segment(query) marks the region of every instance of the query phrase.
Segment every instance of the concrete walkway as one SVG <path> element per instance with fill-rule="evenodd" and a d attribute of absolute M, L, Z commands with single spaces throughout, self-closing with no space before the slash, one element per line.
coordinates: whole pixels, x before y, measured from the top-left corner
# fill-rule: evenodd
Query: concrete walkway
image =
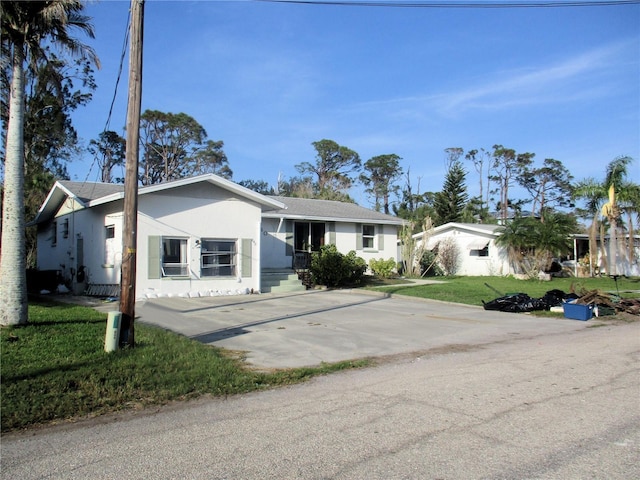
<path fill-rule="evenodd" d="M 159 298 L 136 303 L 136 315 L 140 322 L 165 328 L 207 344 L 245 353 L 247 362 L 258 368 L 288 368 L 369 357 L 401 355 L 417 355 L 435 349 L 466 349 L 473 346 L 552 333 L 561 333 L 583 329 L 590 322 L 488 311 L 478 307 L 386 295 L 382 293 L 359 290 L 321 290 L 302 293 L 186 298 Z"/>

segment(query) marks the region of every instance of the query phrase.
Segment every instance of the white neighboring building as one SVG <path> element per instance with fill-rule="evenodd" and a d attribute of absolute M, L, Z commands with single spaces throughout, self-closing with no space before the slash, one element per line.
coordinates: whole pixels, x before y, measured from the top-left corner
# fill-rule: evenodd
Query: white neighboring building
<path fill-rule="evenodd" d="M 457 223 L 451 222 L 434 228 L 432 234 L 428 239 L 427 250 L 433 250 L 437 248 L 439 243 L 446 239 L 453 239 L 459 251 L 459 264 L 455 275 L 468 276 L 494 276 L 507 275 L 511 273 L 506 250 L 495 245 L 495 240 L 500 234 L 501 225 Z M 424 233 L 418 233 L 412 237 L 420 242 Z"/>
<path fill-rule="evenodd" d="M 632 239 L 628 233 L 621 233 L 617 239 L 616 256 L 615 265 L 612 260 L 612 243 L 609 233 L 604 238 L 604 246 L 602 242 L 602 237 L 598 234 L 596 238 L 595 250 L 597 254 L 597 265 L 589 265 L 589 234 L 577 234 L 571 235 L 573 242 L 573 259 L 563 263 L 574 271 L 574 275 L 582 277 L 602 274 L 611 275 L 640 276 L 640 235 L 634 235 Z M 630 255 L 629 246 L 633 241 L 633 255 Z M 607 260 L 604 259 L 603 251 L 606 252 Z M 607 271 L 607 263 L 610 271 Z"/>
<path fill-rule="evenodd" d="M 458 247 L 460 263 L 456 275 L 467 276 L 476 276 L 509 275 L 514 273 L 508 258 L 506 249 L 496 245 L 495 241 L 501 234 L 502 225 L 455 223 L 449 223 L 434 228 L 432 235 L 428 238 L 427 250 L 434 250 L 442 240 L 449 238 L 453 239 Z M 573 244 L 573 253 L 567 255 L 569 259 L 562 259 L 562 265 L 576 277 L 586 277 L 594 275 L 609 274 L 606 270 L 600 236 L 597 237 L 596 244 L 598 259 L 598 264 L 595 268 L 581 267 L 576 259 L 581 260 L 589 255 L 589 237 L 585 234 L 571 234 L 570 238 Z M 633 276 L 640 274 L 640 235 L 634 235 L 635 254 L 632 262 L 628 257 L 628 245 L 630 241 L 628 234 L 619 239 L 616 271 L 618 275 Z M 604 249 L 610 258 L 611 252 L 610 237 L 606 235 Z M 422 232 L 412 237 L 417 240 L 422 239 Z"/>

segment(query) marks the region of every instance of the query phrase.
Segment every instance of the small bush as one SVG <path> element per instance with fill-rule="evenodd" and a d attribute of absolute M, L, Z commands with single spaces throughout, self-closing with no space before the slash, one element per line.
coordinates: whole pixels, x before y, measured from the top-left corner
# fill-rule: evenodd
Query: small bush
<path fill-rule="evenodd" d="M 391 258 L 386 260 L 382 259 L 371 259 L 369 263 L 369 267 L 373 273 L 375 275 L 382 278 L 389 278 L 395 273 L 396 263 L 395 259 Z"/>
<path fill-rule="evenodd" d="M 460 256 L 460 251 L 455 241 L 451 238 L 447 238 L 441 242 L 438 247 L 438 261 L 447 276 L 454 275 L 458 271 Z"/>
<path fill-rule="evenodd" d="M 423 254 L 420 260 L 421 274 L 423 276 L 443 276 L 444 274 L 441 268 L 437 263 L 437 257 L 435 253 L 430 250 L 426 250 Z"/>
<path fill-rule="evenodd" d="M 313 277 L 314 283 L 331 287 L 336 287 L 360 284 L 367 269 L 367 265 L 363 258 L 357 257 L 355 251 L 351 251 L 346 255 L 341 254 L 337 249 L 335 245 L 324 245 L 319 251 L 312 254 L 310 270 Z"/>

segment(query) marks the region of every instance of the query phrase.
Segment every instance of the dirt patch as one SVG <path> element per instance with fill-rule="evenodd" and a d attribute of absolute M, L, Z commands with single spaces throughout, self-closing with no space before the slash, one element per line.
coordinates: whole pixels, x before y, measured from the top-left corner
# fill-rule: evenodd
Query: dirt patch
<path fill-rule="evenodd" d="M 451 344 L 418 351 L 388 355 L 376 357 L 372 359 L 375 365 L 389 364 L 394 363 L 403 363 L 415 361 L 416 359 L 427 358 L 443 355 L 459 353 L 463 353 L 480 350 L 486 347 L 483 345 L 461 344 Z"/>

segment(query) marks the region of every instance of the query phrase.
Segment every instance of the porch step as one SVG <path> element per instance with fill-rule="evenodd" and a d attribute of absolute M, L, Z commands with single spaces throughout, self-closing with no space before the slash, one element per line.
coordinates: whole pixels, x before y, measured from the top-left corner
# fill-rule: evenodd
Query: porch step
<path fill-rule="evenodd" d="M 119 284 L 88 284 L 83 294 L 87 296 L 108 297 L 118 297 L 120 294 L 120 288 L 121 288 Z"/>
<path fill-rule="evenodd" d="M 297 274 L 292 270 L 263 270 L 261 273 L 261 293 L 280 293 L 301 291 L 305 291 L 306 289 L 305 285 L 300 281 Z"/>

